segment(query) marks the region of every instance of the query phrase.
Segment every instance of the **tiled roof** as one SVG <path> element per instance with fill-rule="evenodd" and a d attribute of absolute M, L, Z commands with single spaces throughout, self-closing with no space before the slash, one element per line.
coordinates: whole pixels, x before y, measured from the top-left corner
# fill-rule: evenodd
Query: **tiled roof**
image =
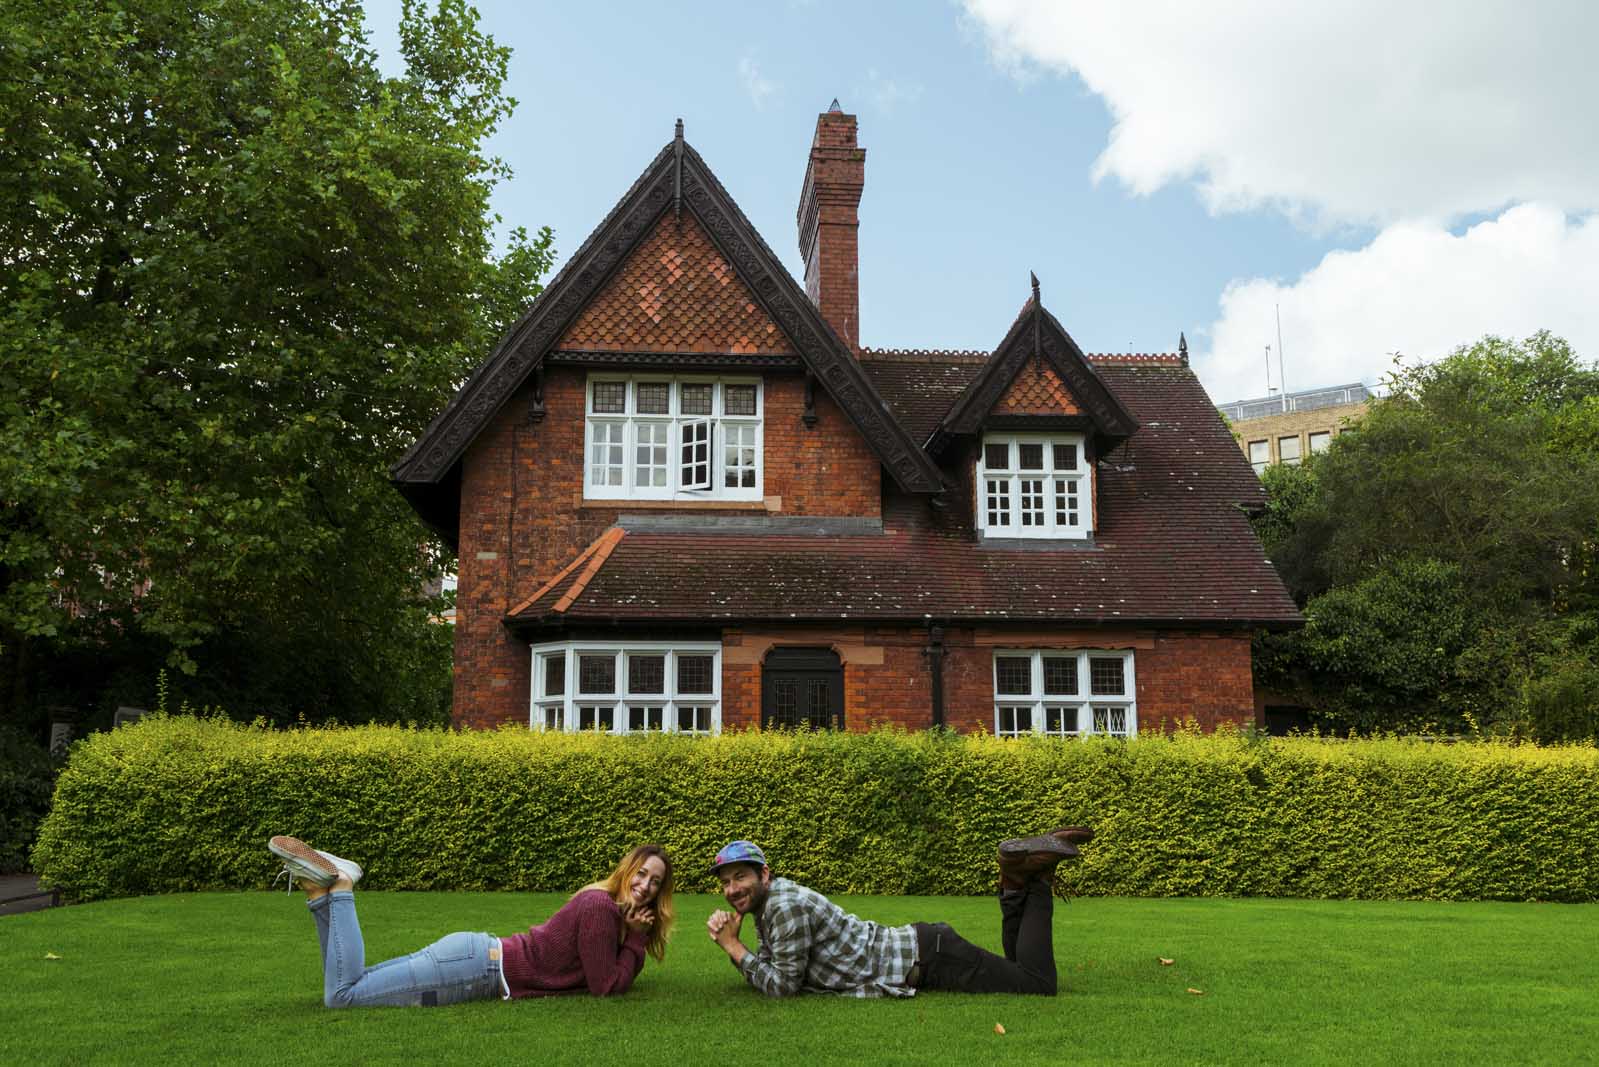
<path fill-rule="evenodd" d="M 699 222 L 690 214 L 680 220 L 665 214 L 619 269 L 617 274 L 583 310 L 556 345 L 557 349 L 687 352 L 793 353 L 793 348 L 730 265 L 716 250 Z"/>
<path fill-rule="evenodd" d="M 1097 470 L 1100 527 L 1092 543 L 980 545 L 970 533 L 970 516 L 932 510 L 921 498 L 885 493 L 883 532 L 804 536 L 787 532 L 634 530 L 621 539 L 560 616 L 572 622 L 629 619 L 678 623 L 747 620 L 794 621 L 982 620 L 1090 624 L 1293 624 L 1300 618 L 1238 506 L 1262 503 L 1260 485 L 1191 371 L 1173 359 L 1138 361 L 1117 357 L 1095 361 L 1099 372 L 1141 425 L 1129 440 L 1104 458 Z M 975 367 L 962 359 L 943 364 L 901 360 L 867 360 L 865 364 L 898 414 L 958 393 Z M 551 617 L 547 604 L 533 604 L 512 615 L 529 622 Z M 922 374 L 907 381 L 895 372 L 918 365 Z M 930 425 L 939 413 L 920 416 Z"/>

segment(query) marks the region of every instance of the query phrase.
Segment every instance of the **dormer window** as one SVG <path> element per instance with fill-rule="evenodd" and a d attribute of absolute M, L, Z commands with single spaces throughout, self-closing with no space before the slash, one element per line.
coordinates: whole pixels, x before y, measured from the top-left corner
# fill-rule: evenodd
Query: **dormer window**
<path fill-rule="evenodd" d="M 595 374 L 588 379 L 586 403 L 584 497 L 588 499 L 723 500 L 760 500 L 762 493 L 762 390 L 759 378 L 716 378 L 657 375 L 628 377 Z"/>
<path fill-rule="evenodd" d="M 986 538 L 1031 538 L 1086 539 L 1092 531 L 1091 480 L 1083 433 L 984 435 L 976 469 L 977 499 L 976 527 Z"/>

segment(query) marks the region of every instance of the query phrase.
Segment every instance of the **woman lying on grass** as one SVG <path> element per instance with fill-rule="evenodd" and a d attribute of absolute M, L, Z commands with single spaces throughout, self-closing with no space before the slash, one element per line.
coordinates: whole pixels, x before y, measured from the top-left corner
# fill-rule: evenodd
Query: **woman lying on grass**
<path fill-rule="evenodd" d="M 455 932 L 412 954 L 367 967 L 352 889 L 363 873 L 358 864 L 312 848 L 294 837 L 274 836 L 268 848 L 285 862 L 284 872 L 301 880 L 319 937 L 324 971 L 324 1003 L 331 1008 L 359 1006 L 435 1006 L 491 997 L 506 999 L 586 991 L 598 997 L 624 993 L 642 968 L 646 952 L 661 961 L 673 921 L 671 861 L 658 845 L 642 845 L 632 850 L 606 879 L 581 889 L 545 923 L 503 939 L 485 933 Z"/>

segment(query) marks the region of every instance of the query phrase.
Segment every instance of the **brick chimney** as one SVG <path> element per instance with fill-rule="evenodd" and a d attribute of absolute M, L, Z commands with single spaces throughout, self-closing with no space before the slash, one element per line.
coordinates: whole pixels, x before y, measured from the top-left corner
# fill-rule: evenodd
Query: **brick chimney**
<path fill-rule="evenodd" d="M 835 99 L 831 109 L 818 117 L 797 213 L 798 239 L 805 266 L 805 283 L 807 295 L 852 351 L 859 348 L 858 231 L 858 207 L 863 188 L 865 150 L 856 146 L 857 116 L 843 113 Z"/>

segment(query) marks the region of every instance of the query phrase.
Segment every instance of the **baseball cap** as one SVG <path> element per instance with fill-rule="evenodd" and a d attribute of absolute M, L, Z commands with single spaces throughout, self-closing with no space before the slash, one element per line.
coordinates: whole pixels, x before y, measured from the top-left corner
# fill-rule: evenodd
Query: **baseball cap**
<path fill-rule="evenodd" d="M 735 863 L 749 863 L 759 866 L 769 866 L 763 851 L 758 845 L 746 840 L 736 840 L 727 844 L 715 855 L 710 872 L 715 873 L 723 866 Z"/>

